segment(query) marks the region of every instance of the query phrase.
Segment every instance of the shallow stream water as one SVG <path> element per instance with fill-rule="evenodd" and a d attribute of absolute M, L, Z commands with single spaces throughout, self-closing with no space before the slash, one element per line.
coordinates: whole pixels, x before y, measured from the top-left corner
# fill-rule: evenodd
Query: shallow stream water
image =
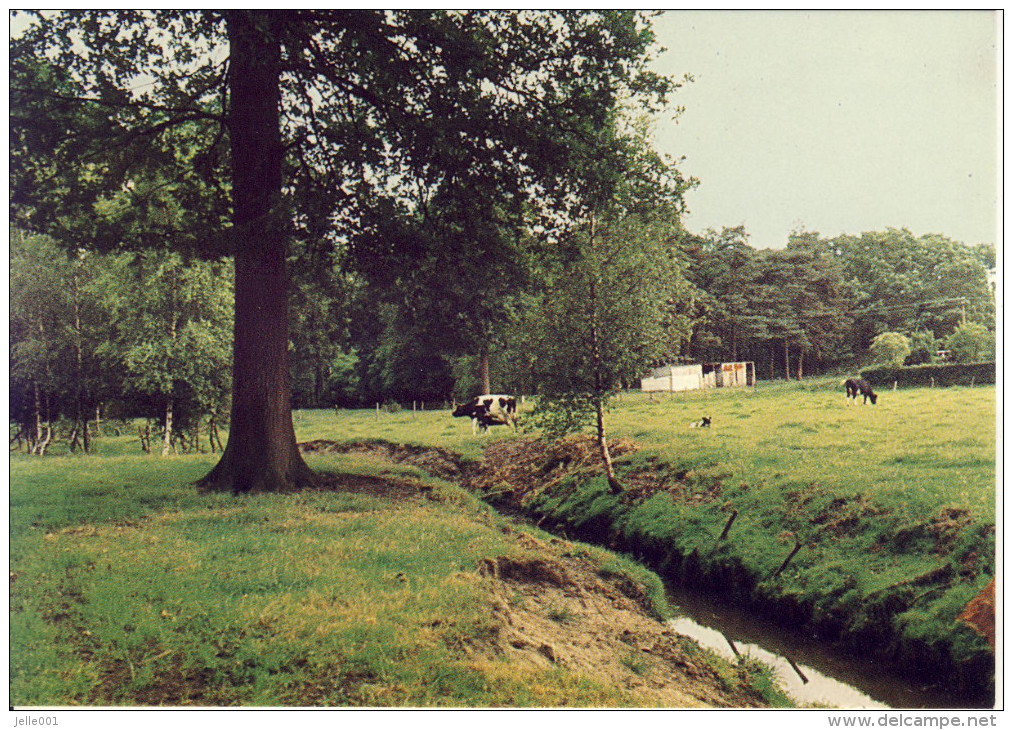
<path fill-rule="evenodd" d="M 746 610 L 693 590 L 669 587 L 669 599 L 677 614 L 669 623 L 673 630 L 694 639 L 703 646 L 732 661 L 738 656 L 750 656 L 772 667 L 782 687 L 798 704 L 842 709 L 935 708 L 956 708 L 969 707 L 966 701 L 934 687 L 923 685 L 890 672 L 880 662 L 847 656 L 833 651 L 825 642 L 756 617 Z"/>

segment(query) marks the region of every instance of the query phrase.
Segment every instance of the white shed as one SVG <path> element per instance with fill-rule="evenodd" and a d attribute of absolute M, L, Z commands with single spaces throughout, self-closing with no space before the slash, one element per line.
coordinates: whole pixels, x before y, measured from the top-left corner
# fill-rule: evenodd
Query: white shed
<path fill-rule="evenodd" d="M 755 386 L 755 368 L 753 362 L 734 362 L 732 363 L 716 363 L 681 365 L 668 365 L 652 370 L 649 375 L 641 379 L 641 390 L 645 392 L 667 391 L 672 392 L 711 388 Z"/>
<path fill-rule="evenodd" d="M 659 391 L 680 391 L 701 389 L 703 381 L 703 373 L 702 366 L 697 364 L 689 365 L 668 365 L 655 369 L 647 376 L 641 380 L 641 390 L 646 392 Z"/>

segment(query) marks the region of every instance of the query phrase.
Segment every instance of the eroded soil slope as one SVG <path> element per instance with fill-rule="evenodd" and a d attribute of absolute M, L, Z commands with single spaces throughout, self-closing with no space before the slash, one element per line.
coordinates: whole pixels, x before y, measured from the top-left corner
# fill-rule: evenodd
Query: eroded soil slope
<path fill-rule="evenodd" d="M 556 539 L 542 541 L 516 530 L 513 536 L 543 557 L 526 560 L 501 557 L 484 561 L 480 568 L 487 581 L 500 631 L 484 645 L 470 647 L 479 663 L 505 655 L 517 661 L 547 666 L 557 664 L 627 690 L 644 704 L 677 707 L 711 706 L 722 707 L 766 707 L 764 699 L 751 687 L 747 668 L 729 668 L 723 673 L 694 642 L 673 632 L 652 614 L 651 604 L 642 587 L 628 577 L 606 574 L 594 562 L 575 552 L 573 544 Z"/>

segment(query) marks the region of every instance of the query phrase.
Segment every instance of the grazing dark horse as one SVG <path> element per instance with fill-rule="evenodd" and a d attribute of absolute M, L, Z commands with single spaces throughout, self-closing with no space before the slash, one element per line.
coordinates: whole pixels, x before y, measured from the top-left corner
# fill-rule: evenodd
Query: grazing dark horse
<path fill-rule="evenodd" d="M 852 402 L 857 402 L 857 398 L 860 393 L 863 397 L 863 404 L 870 402 L 875 405 L 878 397 L 874 392 L 871 385 L 863 379 L 849 379 L 844 382 L 849 405 Z"/>

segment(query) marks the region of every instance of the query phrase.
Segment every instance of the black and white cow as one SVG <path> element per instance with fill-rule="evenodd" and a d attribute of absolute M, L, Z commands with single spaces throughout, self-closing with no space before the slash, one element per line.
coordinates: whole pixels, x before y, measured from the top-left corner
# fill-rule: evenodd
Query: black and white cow
<path fill-rule="evenodd" d="M 849 406 L 853 402 L 857 402 L 857 398 L 860 393 L 863 397 L 863 404 L 870 402 L 875 405 L 878 397 L 874 392 L 872 387 L 868 382 L 863 379 L 847 379 L 844 383 Z"/>
<path fill-rule="evenodd" d="M 505 395 L 484 395 L 479 396 L 464 404 L 457 406 L 453 411 L 453 417 L 470 417 L 472 421 L 473 433 L 477 433 L 480 428 L 484 433 L 490 426 L 499 425 L 516 426 L 517 399 L 513 396 Z"/>

